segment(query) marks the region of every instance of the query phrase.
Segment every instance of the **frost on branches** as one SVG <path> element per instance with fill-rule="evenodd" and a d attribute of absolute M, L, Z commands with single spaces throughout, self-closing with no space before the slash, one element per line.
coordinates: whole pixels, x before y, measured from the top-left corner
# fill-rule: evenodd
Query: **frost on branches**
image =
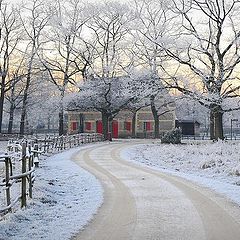
<path fill-rule="evenodd" d="M 177 25 L 179 26 L 178 30 L 174 29 L 169 33 L 170 43 L 158 43 L 164 48 L 166 53 L 172 59 L 171 70 L 165 69 L 166 75 L 170 78 L 165 82 L 172 88 L 174 88 L 196 100 L 202 105 L 210 110 L 210 130 L 212 139 L 223 139 L 223 114 L 232 110 L 239 109 L 239 102 L 235 101 L 230 107 L 225 107 L 228 100 L 239 96 L 240 82 L 238 74 L 238 69 L 240 61 L 239 46 L 240 35 L 239 18 L 238 19 L 240 2 L 231 0 L 215 1 L 210 1 L 206 0 L 200 1 L 195 0 L 191 1 L 172 1 L 172 6 L 176 14 L 182 19 Z"/>

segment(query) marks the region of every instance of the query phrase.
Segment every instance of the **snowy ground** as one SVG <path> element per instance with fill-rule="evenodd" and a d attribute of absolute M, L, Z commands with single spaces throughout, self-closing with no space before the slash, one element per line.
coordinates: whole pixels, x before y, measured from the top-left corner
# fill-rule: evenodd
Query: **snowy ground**
<path fill-rule="evenodd" d="M 58 154 L 41 161 L 41 167 L 36 170 L 37 178 L 34 187 L 34 200 L 26 209 L 20 210 L 13 214 L 6 215 L 0 222 L 0 240 L 26 240 L 31 239 L 35 240 L 44 239 L 49 240 L 68 239 L 82 228 L 93 216 L 97 211 L 103 201 L 103 191 L 98 181 L 94 177 L 70 160 L 71 156 L 81 149 L 90 147 L 94 145 L 87 145 Z M 123 158 L 129 160 L 134 161 L 140 164 L 183 177 L 190 180 L 211 188 L 218 192 L 223 194 L 233 201 L 240 205 L 240 157 L 239 152 L 240 146 L 240 142 L 234 142 L 230 143 L 224 142 L 213 143 L 206 141 L 200 142 L 194 141 L 179 145 L 167 145 L 158 143 L 142 144 L 127 148 L 122 153 Z"/>
<path fill-rule="evenodd" d="M 132 161 L 163 171 L 186 178 L 187 179 L 208 187 L 224 195 L 232 201 L 240 205 L 240 155 L 239 151 L 240 147 L 240 142 L 221 142 L 213 143 L 209 141 L 192 141 L 190 142 L 184 142 L 187 144 L 175 145 L 169 145 L 157 143 L 139 145 L 125 149 L 122 153 L 122 158 Z"/>
<path fill-rule="evenodd" d="M 6 141 L 0 141 L 0 155 L 4 153 L 6 149 L 7 145 L 8 142 Z"/>
<path fill-rule="evenodd" d="M 79 231 L 93 216 L 97 211 L 103 201 L 103 191 L 97 179 L 70 160 L 72 155 L 81 149 L 92 146 L 90 145 L 70 150 L 50 157 L 40 162 L 41 167 L 36 170 L 37 179 L 34 185 L 34 200 L 26 209 L 20 210 L 13 214 L 6 215 L 0 222 L 0 240 L 35 240 L 44 239 L 49 240 L 70 239 L 71 236 Z"/>

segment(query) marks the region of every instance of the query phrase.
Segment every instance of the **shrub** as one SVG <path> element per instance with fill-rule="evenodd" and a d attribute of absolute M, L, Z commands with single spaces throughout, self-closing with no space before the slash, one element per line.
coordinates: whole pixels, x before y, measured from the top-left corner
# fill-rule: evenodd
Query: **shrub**
<path fill-rule="evenodd" d="M 180 128 L 176 128 L 176 129 L 169 131 L 165 134 L 164 135 L 161 139 L 161 142 L 164 143 L 180 144 L 181 142 L 181 130 Z"/>
<path fill-rule="evenodd" d="M 239 165 L 232 169 L 231 173 L 233 174 L 231 175 L 240 176 L 240 163 Z"/>

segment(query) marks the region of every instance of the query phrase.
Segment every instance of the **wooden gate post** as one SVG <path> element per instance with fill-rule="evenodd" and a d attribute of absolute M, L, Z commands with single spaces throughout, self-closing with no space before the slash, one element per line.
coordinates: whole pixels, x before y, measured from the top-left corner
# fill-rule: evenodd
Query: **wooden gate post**
<path fill-rule="evenodd" d="M 21 208 L 26 207 L 26 192 L 27 188 L 26 183 L 27 183 L 26 178 L 26 176 L 22 176 L 22 184 L 21 188 L 22 192 L 21 197 Z M 26 142 L 24 142 L 22 146 L 22 174 L 26 173 Z"/>
<path fill-rule="evenodd" d="M 5 167 L 6 173 L 5 177 L 6 185 L 5 183 L 6 189 L 6 194 L 7 206 L 10 206 L 11 202 L 10 187 L 9 181 L 10 179 L 10 159 L 11 158 L 7 157 L 5 159 Z M 11 209 L 11 208 L 9 208 L 8 210 L 10 213 Z"/>
<path fill-rule="evenodd" d="M 34 154 L 32 154 L 31 150 L 31 146 L 29 149 L 29 151 L 30 155 L 28 161 L 28 170 L 31 171 L 33 167 L 33 158 Z M 30 173 L 29 176 L 29 197 L 32 198 L 32 184 L 33 186 L 32 177 L 32 173 Z"/>

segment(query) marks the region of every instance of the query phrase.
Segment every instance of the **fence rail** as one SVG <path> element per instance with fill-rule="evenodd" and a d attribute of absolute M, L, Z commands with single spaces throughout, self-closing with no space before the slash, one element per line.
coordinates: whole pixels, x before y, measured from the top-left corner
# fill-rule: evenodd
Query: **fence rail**
<path fill-rule="evenodd" d="M 5 193 L 5 206 L 0 209 L 0 216 L 12 211 L 14 206 L 20 201 L 21 208 L 27 206 L 27 199 L 33 197 L 33 184 L 35 180 L 35 175 L 34 173 L 37 167 L 39 167 L 39 155 L 46 153 L 52 153 L 78 146 L 82 144 L 102 141 L 103 139 L 102 134 L 77 134 L 73 135 L 54 137 L 47 136 L 42 139 L 23 139 L 20 141 L 9 141 L 5 155 L 0 155 L 0 163 L 4 164 L 3 169 L 3 176 L 0 176 L 0 191 Z M 18 192 L 16 196 L 12 197 L 12 187 L 16 185 L 16 184 L 20 184 L 21 191 Z M 18 172 L 16 169 L 15 165 L 18 165 Z"/>
<path fill-rule="evenodd" d="M 182 139 L 185 140 L 210 140 L 210 136 L 206 135 L 182 135 Z M 237 136 L 236 134 L 232 136 L 232 137 L 226 134 L 224 136 L 225 141 L 226 140 L 240 140 L 240 135 L 238 134 Z"/>

